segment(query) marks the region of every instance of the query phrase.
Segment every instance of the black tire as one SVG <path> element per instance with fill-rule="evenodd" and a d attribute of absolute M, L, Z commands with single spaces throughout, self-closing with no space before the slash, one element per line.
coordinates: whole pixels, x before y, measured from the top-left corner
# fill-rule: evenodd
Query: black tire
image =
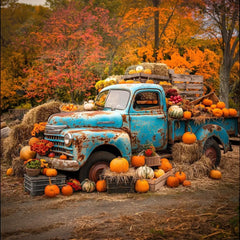
<path fill-rule="evenodd" d="M 100 151 L 92 154 L 87 161 L 84 166 L 80 169 L 79 174 L 79 178 L 80 182 L 87 178 L 95 182 L 99 179 L 99 176 L 103 170 L 109 166 L 110 161 L 116 157 L 115 155 L 109 152 L 104 151 Z"/>
<path fill-rule="evenodd" d="M 205 143 L 204 146 L 203 151 L 206 156 L 210 158 L 214 166 L 218 166 L 220 164 L 221 156 L 221 152 L 220 148 L 218 144 L 213 138 L 209 138 Z"/>

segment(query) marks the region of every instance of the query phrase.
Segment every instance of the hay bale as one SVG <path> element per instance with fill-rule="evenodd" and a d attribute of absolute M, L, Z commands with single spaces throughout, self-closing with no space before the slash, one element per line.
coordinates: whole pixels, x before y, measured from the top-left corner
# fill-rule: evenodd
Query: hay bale
<path fill-rule="evenodd" d="M 21 160 L 20 157 L 17 157 L 13 159 L 12 164 L 13 169 L 14 173 L 15 176 L 19 177 L 23 177 L 25 172 L 24 163 L 25 162 Z"/>
<path fill-rule="evenodd" d="M 168 77 L 169 75 L 168 70 L 168 66 L 166 64 L 162 63 L 155 63 L 154 66 L 153 71 L 152 73 L 157 75 L 164 76 Z"/>
<path fill-rule="evenodd" d="M 51 101 L 51 102 L 46 103 L 36 107 L 28 111 L 24 116 L 23 121 L 19 124 L 13 127 L 10 133 L 9 137 L 6 138 L 3 144 L 3 155 L 4 161 L 10 164 L 12 163 L 12 159 L 13 159 L 19 156 L 20 150 L 22 146 L 23 145 L 27 145 L 28 141 L 31 137 L 31 132 L 34 126 L 34 123 L 45 122 L 47 121 L 50 115 L 60 112 L 60 108 L 59 108 L 62 103 L 60 102 L 55 101 Z"/>
<path fill-rule="evenodd" d="M 191 164 L 200 159 L 202 150 L 200 144 L 198 143 L 190 144 L 186 144 L 182 142 L 178 143 L 175 143 L 172 148 L 172 157 L 175 163 L 187 163 Z"/>
<path fill-rule="evenodd" d="M 197 161 L 192 164 L 184 163 L 173 163 L 174 167 L 176 171 L 182 171 L 186 173 L 187 179 L 191 180 L 208 176 L 210 172 L 211 169 L 213 169 L 213 165 L 211 160 L 207 157 L 205 155 L 201 155 L 203 156 Z"/>

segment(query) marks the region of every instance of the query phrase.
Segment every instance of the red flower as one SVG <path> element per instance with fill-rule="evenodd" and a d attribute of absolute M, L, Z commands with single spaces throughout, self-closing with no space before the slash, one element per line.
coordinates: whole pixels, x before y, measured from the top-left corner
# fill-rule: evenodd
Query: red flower
<path fill-rule="evenodd" d="M 152 149 L 148 149 L 146 150 L 145 151 L 145 155 L 148 156 L 152 156 L 153 152 Z"/>

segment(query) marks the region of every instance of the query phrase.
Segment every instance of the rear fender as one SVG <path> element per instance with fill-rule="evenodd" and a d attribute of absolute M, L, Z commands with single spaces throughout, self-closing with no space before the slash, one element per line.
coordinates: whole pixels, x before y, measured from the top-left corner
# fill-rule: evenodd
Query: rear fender
<path fill-rule="evenodd" d="M 231 148 L 229 140 L 229 136 L 225 129 L 222 127 L 218 125 L 212 124 L 208 124 L 206 125 L 205 125 L 196 131 L 195 134 L 197 138 L 197 140 L 201 142 L 202 146 L 204 146 L 204 145 L 207 140 L 208 139 L 212 137 L 217 140 L 217 142 L 221 144 L 223 146 L 224 152 L 226 152 L 230 150 Z"/>

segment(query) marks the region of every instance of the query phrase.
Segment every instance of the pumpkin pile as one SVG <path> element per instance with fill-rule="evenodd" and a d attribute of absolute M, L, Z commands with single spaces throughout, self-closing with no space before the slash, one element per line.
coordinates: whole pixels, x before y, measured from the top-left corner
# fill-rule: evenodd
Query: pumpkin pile
<path fill-rule="evenodd" d="M 71 103 L 67 104 L 65 103 L 60 106 L 60 111 L 67 112 L 77 111 L 78 110 L 78 106 L 75 105 Z"/>

